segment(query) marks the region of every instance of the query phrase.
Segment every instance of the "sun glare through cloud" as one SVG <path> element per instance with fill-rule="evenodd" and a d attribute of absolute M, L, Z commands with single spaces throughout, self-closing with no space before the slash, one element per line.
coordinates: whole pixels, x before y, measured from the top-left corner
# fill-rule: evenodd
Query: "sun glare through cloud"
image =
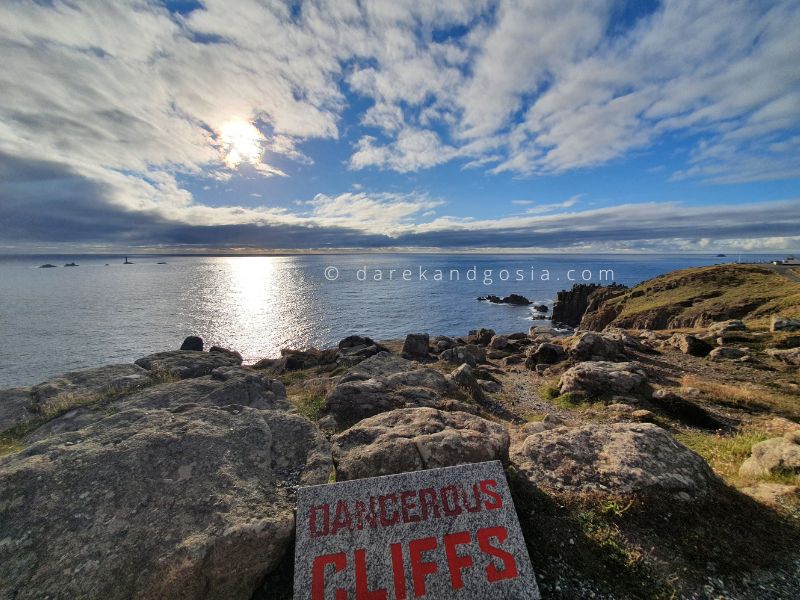
<path fill-rule="evenodd" d="M 220 132 L 220 138 L 224 155 L 224 161 L 229 168 L 234 169 L 243 163 L 258 165 L 261 161 L 264 150 L 263 145 L 267 138 L 251 123 L 243 120 L 232 120 L 223 125 Z"/>

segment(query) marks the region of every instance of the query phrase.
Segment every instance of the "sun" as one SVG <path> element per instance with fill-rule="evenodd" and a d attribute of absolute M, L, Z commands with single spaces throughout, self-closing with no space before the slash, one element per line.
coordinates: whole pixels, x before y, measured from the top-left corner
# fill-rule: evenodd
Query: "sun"
<path fill-rule="evenodd" d="M 225 163 L 230 168 L 237 168 L 241 163 L 259 164 L 264 151 L 263 144 L 266 140 L 262 133 L 252 123 L 242 120 L 234 120 L 224 124 L 220 131 L 220 138 L 225 156 Z"/>

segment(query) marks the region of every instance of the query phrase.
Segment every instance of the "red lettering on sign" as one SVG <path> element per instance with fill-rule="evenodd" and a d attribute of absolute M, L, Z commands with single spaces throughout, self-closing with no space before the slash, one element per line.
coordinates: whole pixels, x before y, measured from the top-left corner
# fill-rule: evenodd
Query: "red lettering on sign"
<path fill-rule="evenodd" d="M 386 509 L 387 501 L 391 500 L 393 504 L 397 504 L 397 494 L 388 494 L 390 495 L 380 496 L 378 501 L 379 505 L 380 521 L 383 526 L 389 526 L 394 525 L 400 520 L 400 513 L 395 506 L 391 520 L 387 515 Z"/>
<path fill-rule="evenodd" d="M 409 543 L 409 551 L 413 584 L 415 597 L 419 597 L 425 595 L 426 591 L 426 586 L 425 579 L 427 575 L 434 574 L 437 570 L 437 566 L 435 562 L 422 560 L 422 553 L 427 551 L 434 550 L 437 546 L 437 542 L 434 536 L 417 540 L 414 540 Z"/>
<path fill-rule="evenodd" d="M 319 556 L 314 559 L 312 570 L 312 581 L 311 590 L 312 600 L 325 600 L 325 568 L 328 564 L 333 565 L 336 572 L 342 571 L 346 567 L 347 561 L 345 553 L 337 553 L 333 554 Z M 335 600 L 347 600 L 347 591 L 339 588 L 335 592 Z"/>
<path fill-rule="evenodd" d="M 502 508 L 503 504 L 501 495 L 495 491 L 497 484 L 496 480 L 482 480 L 480 483 L 480 490 L 486 495 L 491 497 L 495 502 L 486 501 L 484 504 L 485 508 L 490 510 Z"/>
<path fill-rule="evenodd" d="M 405 568 L 401 544 L 395 543 L 391 545 L 391 551 L 395 600 L 406 600 L 406 591 Z"/>
<path fill-rule="evenodd" d="M 309 514 L 309 528 L 311 537 L 319 537 L 328 535 L 329 529 L 329 507 L 326 503 L 321 505 L 311 506 Z M 317 512 L 319 509 L 322 513 L 323 517 L 323 523 L 321 529 L 317 529 Z"/>
<path fill-rule="evenodd" d="M 495 537 L 500 544 L 508 537 L 507 530 L 503 527 L 494 527 L 479 529 L 477 533 L 477 537 L 480 549 L 487 555 L 498 558 L 502 561 L 503 565 L 502 570 L 497 567 L 492 560 L 486 569 L 487 577 L 488 582 L 494 582 L 517 577 L 518 573 L 515 559 L 513 555 L 491 544 L 489 540 Z"/>
<path fill-rule="evenodd" d="M 461 487 L 461 498 L 464 509 L 471 513 L 477 512 L 481 510 L 481 499 L 478 484 L 474 484 L 472 488 L 472 499 L 474 500 L 474 504 L 470 505 L 470 499 L 465 489 Z"/>
<path fill-rule="evenodd" d="M 356 525 L 358 530 L 363 530 L 365 521 L 372 529 L 377 528 L 377 517 L 375 509 L 375 498 L 370 496 L 370 506 L 368 511 L 364 501 L 358 499 L 355 504 L 356 520 L 357 524 Z"/>
<path fill-rule="evenodd" d="M 356 600 L 387 600 L 387 590 L 383 588 L 372 591 L 368 590 L 368 581 L 366 567 L 365 549 L 358 549 L 354 551 L 355 567 L 355 580 Z"/>
<path fill-rule="evenodd" d="M 349 511 L 346 501 L 339 500 L 336 505 L 335 514 L 331 531 L 334 536 L 341 529 L 351 529 L 352 525 Z"/>
<path fill-rule="evenodd" d="M 417 506 L 415 499 L 417 496 L 417 491 L 405 491 L 400 494 L 400 500 L 403 523 L 416 522 L 420 521 L 420 516 L 416 514 L 410 514 Z"/>
<path fill-rule="evenodd" d="M 441 489 L 440 493 L 443 507 L 443 511 L 446 516 L 458 516 L 462 511 L 458 504 L 458 490 L 455 485 L 450 485 Z M 447 502 L 449 497 L 452 501 L 452 506 Z"/>
<path fill-rule="evenodd" d="M 464 587 L 463 581 L 461 575 L 461 570 L 473 566 L 473 559 L 468 555 L 459 555 L 457 552 L 457 546 L 471 543 L 469 533 L 465 531 L 444 536 L 445 551 L 453 589 L 457 590 Z"/>
<path fill-rule="evenodd" d="M 429 518 L 429 514 L 433 514 L 436 519 L 440 517 L 436 491 L 432 488 L 426 488 L 419 491 L 419 497 L 422 516 L 422 520 L 426 520 Z"/>

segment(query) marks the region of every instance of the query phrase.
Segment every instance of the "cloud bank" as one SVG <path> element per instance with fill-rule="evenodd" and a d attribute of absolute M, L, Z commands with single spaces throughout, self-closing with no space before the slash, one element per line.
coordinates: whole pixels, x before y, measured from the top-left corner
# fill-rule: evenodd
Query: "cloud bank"
<path fill-rule="evenodd" d="M 323 189 L 293 210 L 269 207 L 207 206 L 197 202 L 181 182 L 189 178 L 227 181 L 240 163 L 232 160 L 231 121 L 254 124 L 258 177 L 286 177 L 281 161 L 312 163 L 303 146 L 312 140 L 342 141 L 348 129 L 356 132 L 344 167 L 353 171 L 381 170 L 410 174 L 450 163 L 496 176 L 534 177 L 590 168 L 654 148 L 667 137 L 681 140 L 684 166 L 671 174 L 673 181 L 694 180 L 725 184 L 800 177 L 800 71 L 797 67 L 800 4 L 667 0 L 643 11 L 638 3 L 597 0 L 378 2 L 348 0 L 264 3 L 253 0 L 206 0 L 183 13 L 151 0 L 19 1 L 0 4 L 0 175 L 0 242 L 10 246 L 27 242 L 278 247 L 402 246 L 576 248 L 704 248 L 736 243 L 750 249 L 799 246 L 798 200 L 731 206 L 692 206 L 679 202 L 588 209 L 571 197 L 526 206 L 522 215 L 487 220 L 438 216 L 458 198 L 433 198 L 415 191 L 333 194 Z"/>

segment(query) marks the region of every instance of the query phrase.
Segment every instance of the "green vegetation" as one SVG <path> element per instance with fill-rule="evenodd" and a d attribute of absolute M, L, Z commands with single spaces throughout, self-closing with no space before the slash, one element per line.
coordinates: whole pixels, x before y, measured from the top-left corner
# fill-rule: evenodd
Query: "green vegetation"
<path fill-rule="evenodd" d="M 687 323 L 702 315 L 725 315 L 735 313 L 755 326 L 767 326 L 770 315 L 779 314 L 791 317 L 800 317 L 800 285 L 769 269 L 754 265 L 719 265 L 674 271 L 644 282 L 625 294 L 607 301 L 608 306 L 618 305 L 621 309 L 615 321 L 630 322 L 638 315 L 650 314 L 662 311 Z"/>
<path fill-rule="evenodd" d="M 309 419 L 314 422 L 318 420 L 325 401 L 326 391 L 323 385 L 306 387 L 296 394 L 289 396 L 289 401 L 297 408 L 298 412 Z"/>

